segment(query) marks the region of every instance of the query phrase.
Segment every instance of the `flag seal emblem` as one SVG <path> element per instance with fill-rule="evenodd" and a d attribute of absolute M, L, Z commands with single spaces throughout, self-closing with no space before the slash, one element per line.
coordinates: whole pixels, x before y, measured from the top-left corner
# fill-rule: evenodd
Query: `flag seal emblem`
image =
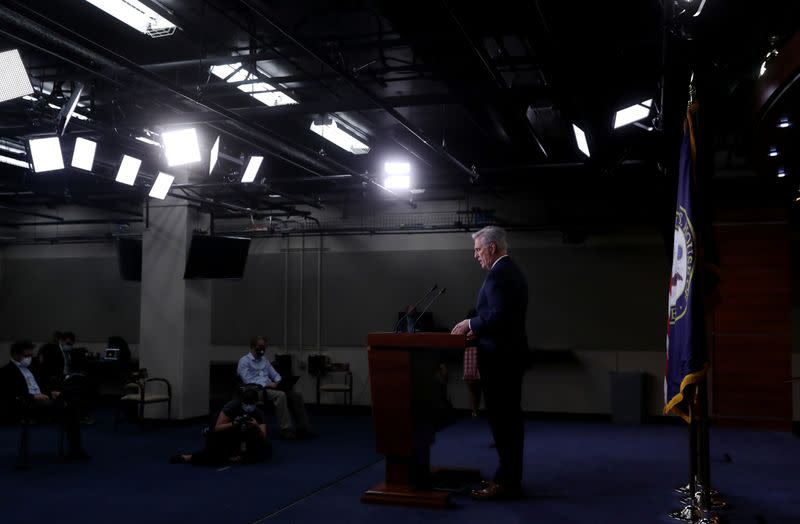
<path fill-rule="evenodd" d="M 675 324 L 685 315 L 688 309 L 692 287 L 691 283 L 696 263 L 695 248 L 695 232 L 687 211 L 684 207 L 680 206 L 676 213 L 674 233 L 673 255 L 669 297 L 669 324 Z"/>

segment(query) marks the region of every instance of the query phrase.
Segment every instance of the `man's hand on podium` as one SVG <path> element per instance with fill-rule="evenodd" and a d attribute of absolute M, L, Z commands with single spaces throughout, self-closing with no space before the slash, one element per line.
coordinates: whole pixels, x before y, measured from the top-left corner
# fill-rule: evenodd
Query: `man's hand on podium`
<path fill-rule="evenodd" d="M 451 331 L 451 334 L 460 335 L 466 335 L 471 332 L 468 318 L 455 325 Z"/>

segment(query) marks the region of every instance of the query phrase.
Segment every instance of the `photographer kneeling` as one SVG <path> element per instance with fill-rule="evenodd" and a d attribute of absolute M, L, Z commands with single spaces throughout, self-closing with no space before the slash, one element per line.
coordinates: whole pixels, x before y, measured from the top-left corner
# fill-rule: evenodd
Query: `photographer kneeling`
<path fill-rule="evenodd" d="M 246 388 L 242 391 L 241 400 L 233 400 L 225 405 L 219 415 L 213 428 L 207 433 L 205 448 L 195 453 L 176 455 L 170 459 L 170 463 L 188 463 L 199 465 L 217 466 L 232 463 L 246 462 L 250 463 L 267 460 L 272 457 L 272 446 L 268 437 L 264 414 L 255 406 L 258 399 L 258 390 Z"/>

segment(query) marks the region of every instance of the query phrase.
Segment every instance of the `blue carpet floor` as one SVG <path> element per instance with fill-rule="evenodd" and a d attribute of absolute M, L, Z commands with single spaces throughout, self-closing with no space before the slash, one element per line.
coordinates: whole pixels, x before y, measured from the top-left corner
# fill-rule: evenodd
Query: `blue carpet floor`
<path fill-rule="evenodd" d="M 0 523 L 45 523 L 70 522 L 122 524 L 129 523 L 251 523 L 381 458 L 375 452 L 371 418 L 367 417 L 348 417 L 344 423 L 341 417 L 318 416 L 312 419 L 319 438 L 305 441 L 274 441 L 274 458 L 268 463 L 233 466 L 229 468 L 211 468 L 167 464 L 168 458 L 178 452 L 194 450 L 201 446 L 200 425 L 176 428 L 138 428 L 125 425 L 115 432 L 107 421 L 84 429 L 84 446 L 93 457 L 89 463 L 59 463 L 57 459 L 57 436 L 54 428 L 45 426 L 32 428 L 32 470 L 13 472 L 19 432 L 17 428 L 0 428 Z"/>
<path fill-rule="evenodd" d="M 62 522 L 165 523 L 343 522 L 388 524 L 397 522 L 520 523 L 668 522 L 662 515 L 680 505 L 670 490 L 686 481 L 686 431 L 684 427 L 651 425 L 628 427 L 603 423 L 527 421 L 526 429 L 525 499 L 512 502 L 476 502 L 461 494 L 453 495 L 454 509 L 432 510 L 359 504 L 360 493 L 381 481 L 385 467 L 374 450 L 371 421 L 368 417 L 314 416 L 318 438 L 310 441 L 275 442 L 275 456 L 269 464 L 235 466 L 224 470 L 166 464 L 169 455 L 199 446 L 199 427 L 140 429 L 128 426 L 115 433 L 107 423 L 85 428 L 86 446 L 94 458 L 87 464 L 61 464 L 56 462 L 56 438 L 53 429 L 41 426 L 33 429 L 33 470 L 19 473 L 12 471 L 18 433 L 17 428 L 0 428 L 0 523 Z M 730 523 L 800 524 L 800 440 L 790 434 L 714 428 L 712 434 L 713 483 L 733 506 L 726 514 Z M 490 477 L 496 462 L 495 450 L 489 447 L 491 437 L 484 419 L 463 420 L 439 433 L 432 451 L 432 463 L 439 466 L 475 467 Z"/>

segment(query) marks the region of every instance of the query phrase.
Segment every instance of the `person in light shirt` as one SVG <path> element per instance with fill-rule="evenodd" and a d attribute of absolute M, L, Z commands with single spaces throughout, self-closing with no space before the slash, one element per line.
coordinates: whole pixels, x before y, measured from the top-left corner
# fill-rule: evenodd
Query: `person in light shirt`
<path fill-rule="evenodd" d="M 306 438 L 313 436 L 311 432 L 303 398 L 300 394 L 288 388 L 281 388 L 282 377 L 265 357 L 267 344 L 264 336 L 257 336 L 250 340 L 250 351 L 239 360 L 237 368 L 237 374 L 244 385 L 254 384 L 262 388 L 266 400 L 274 405 L 279 424 L 281 437 L 285 439 Z"/>

